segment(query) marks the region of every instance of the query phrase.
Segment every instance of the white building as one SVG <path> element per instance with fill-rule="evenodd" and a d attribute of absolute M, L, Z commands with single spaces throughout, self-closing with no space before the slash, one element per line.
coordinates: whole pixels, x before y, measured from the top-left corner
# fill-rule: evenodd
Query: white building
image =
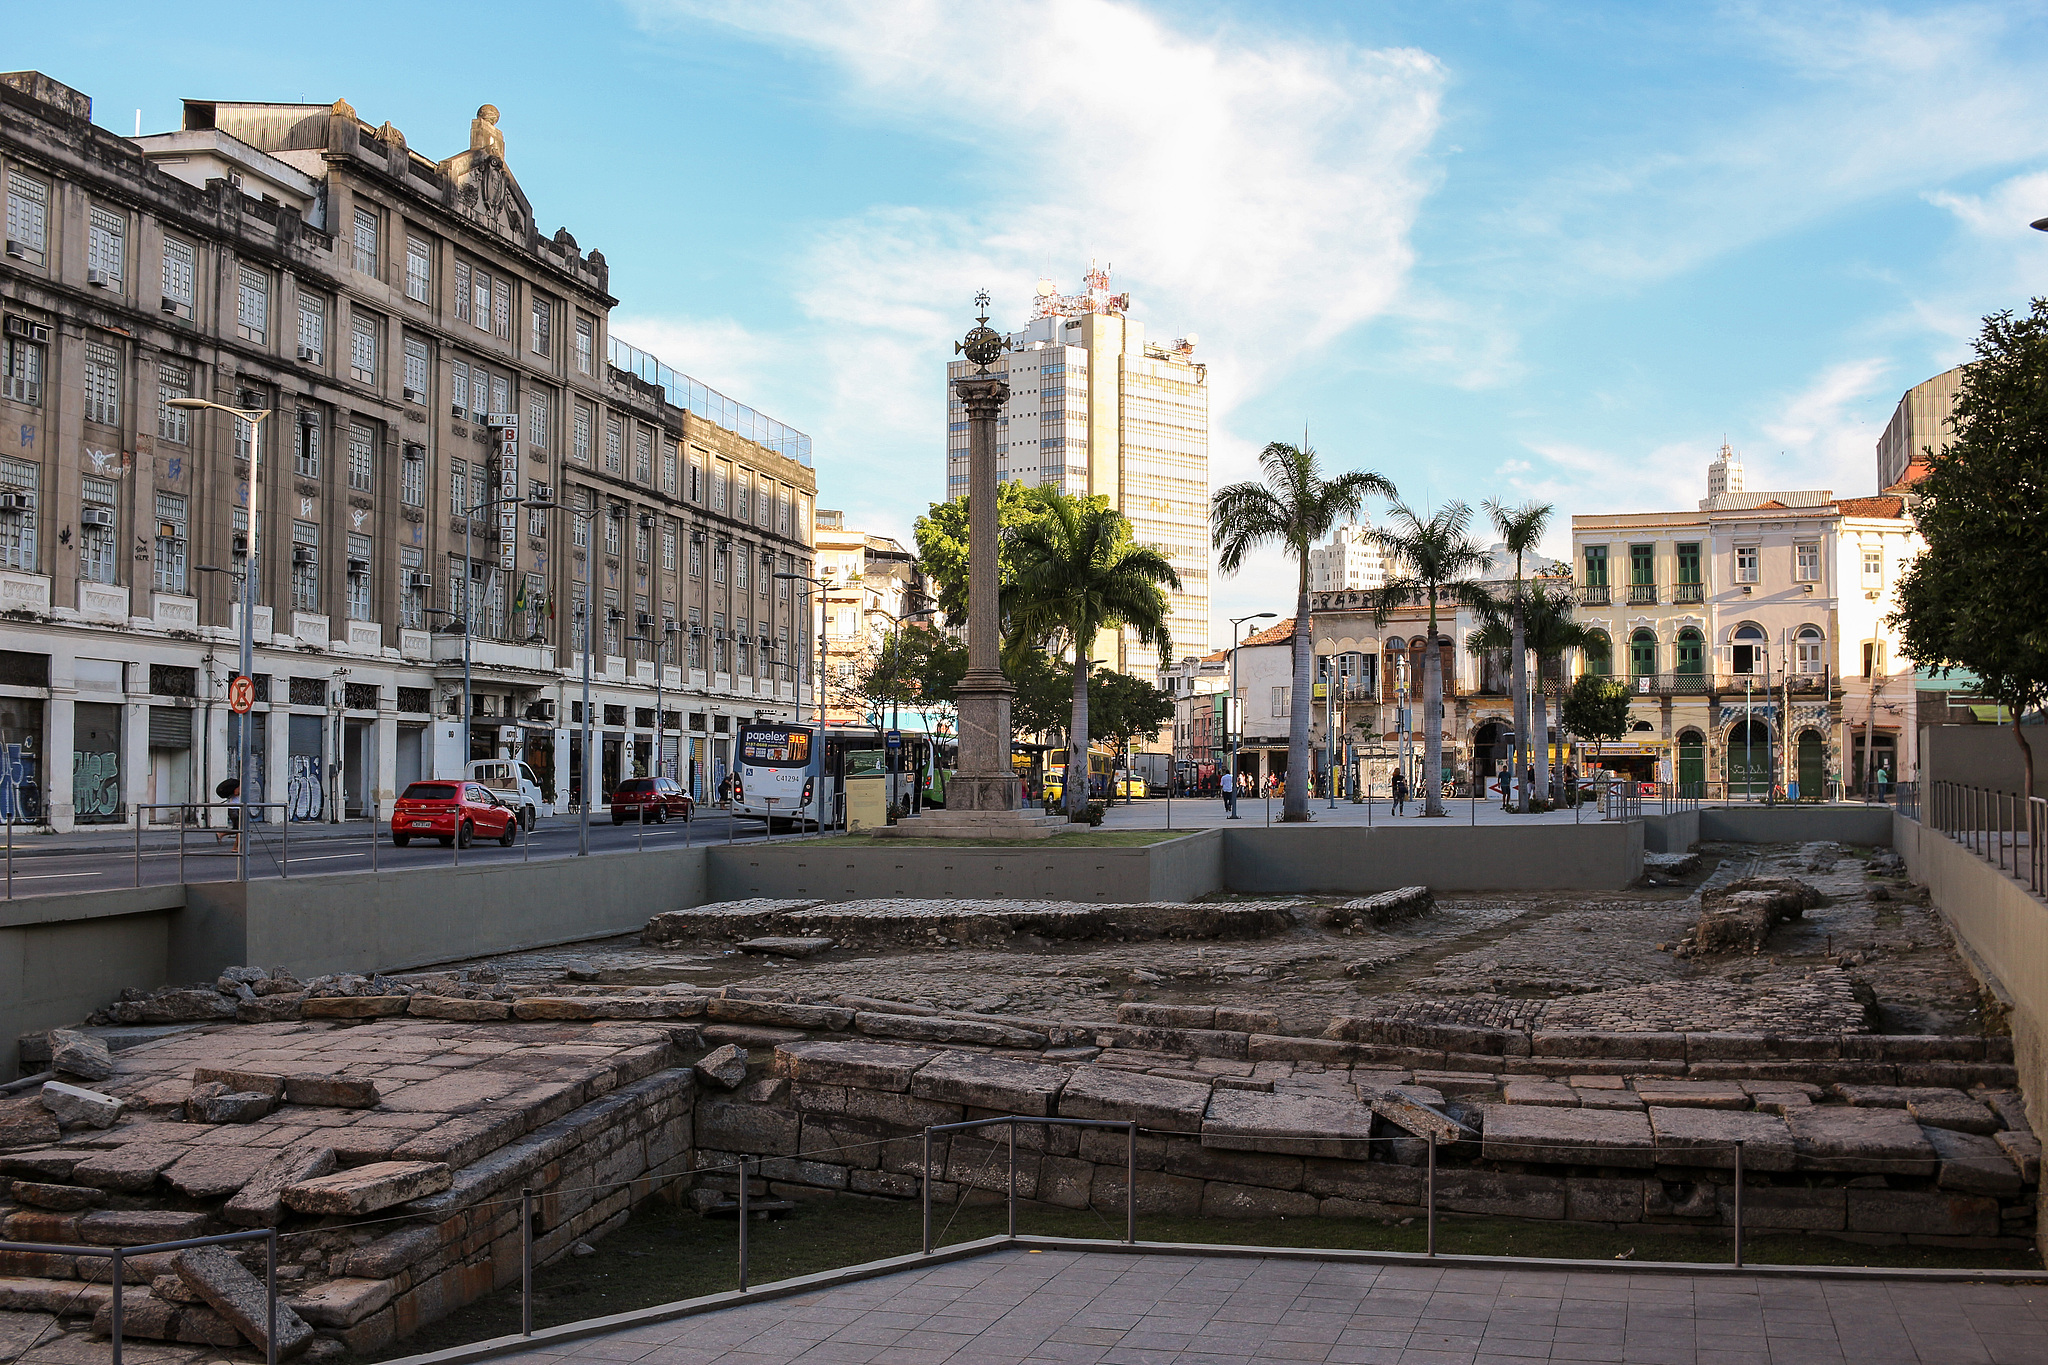
<path fill-rule="evenodd" d="M 1131 520 L 1135 539 L 1166 554 L 1182 580 L 1181 590 L 1168 592 L 1174 650 L 1206 649 L 1210 643 L 1209 400 L 1207 365 L 1192 360 L 1197 338 L 1191 333 L 1163 345 L 1147 341 L 1144 323 L 1128 316 L 1129 295 L 1110 295 L 1107 269 L 1090 270 L 1083 295 L 1059 296 L 1050 281 L 1041 281 L 1031 322 L 1009 337 L 1011 349 L 996 367 L 1012 391 L 998 421 L 996 455 L 999 480 L 1051 486 L 1071 495 L 1101 495 Z M 948 497 L 965 496 L 968 476 L 966 412 L 956 396 L 949 402 Z M 1096 647 L 1114 654 L 1109 666 L 1142 678 L 1156 677 L 1162 660 L 1128 634 Z M 949 365 L 949 379 L 968 372 L 966 361 Z"/>
<path fill-rule="evenodd" d="M 1384 585 L 1386 577 L 1386 560 L 1382 550 L 1370 540 L 1370 523 L 1342 524 L 1333 530 L 1328 544 L 1311 548 L 1309 560 L 1310 587 L 1313 592 L 1349 589 L 1376 589 Z"/>

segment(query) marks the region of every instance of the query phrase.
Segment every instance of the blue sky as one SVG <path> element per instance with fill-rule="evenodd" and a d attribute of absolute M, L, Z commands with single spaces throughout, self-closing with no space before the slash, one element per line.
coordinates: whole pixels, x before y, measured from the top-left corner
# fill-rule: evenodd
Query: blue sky
<path fill-rule="evenodd" d="M 46 7 L 10 17 L 8 64 L 38 68 L 93 95 L 97 121 L 119 133 L 175 127 L 180 97 L 348 100 L 436 158 L 460 149 L 476 105 L 499 104 L 511 163 L 548 232 L 561 223 L 611 261 L 617 333 L 815 437 L 822 503 L 897 536 L 943 487 L 943 362 L 980 286 L 996 294 L 997 322 L 1016 325 L 1040 274 L 1072 291 L 1091 259 L 1108 262 L 1155 334 L 1197 332 L 1215 384 L 1214 482 L 1247 476 L 1259 445 L 1308 431 L 1328 461 L 1386 472 L 1412 501 L 1543 498 L 1570 513 L 1690 505 L 1723 438 L 1747 459 L 1751 486 L 1873 491 L 1873 444 L 1902 389 L 1965 358 L 1979 317 L 2048 290 L 2048 236 L 2025 225 L 2048 212 L 2048 12 L 2038 5 L 1254 4 L 1225 3 L 789 4 L 640 0 L 626 5 L 209 6 L 202 24 L 167 26 L 159 6 Z M 1218 618 L 1274 605 L 1265 564 L 1218 585 Z"/>

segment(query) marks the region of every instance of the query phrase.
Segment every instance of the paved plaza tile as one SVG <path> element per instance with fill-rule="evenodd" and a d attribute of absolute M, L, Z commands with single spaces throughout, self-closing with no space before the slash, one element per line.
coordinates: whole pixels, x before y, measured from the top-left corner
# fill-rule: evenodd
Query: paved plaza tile
<path fill-rule="evenodd" d="M 1647 1274 L 1122 1253 L 1011 1249 L 805 1294 L 537 1348 L 504 1359 L 528 1365 L 604 1362 L 608 1365 L 1245 1365 L 1303 1361 L 1337 1365 L 1530 1365 L 1534 1362 L 1613 1362 L 1624 1365 L 2039 1365 L 2048 1361 L 2048 1285 Z"/>

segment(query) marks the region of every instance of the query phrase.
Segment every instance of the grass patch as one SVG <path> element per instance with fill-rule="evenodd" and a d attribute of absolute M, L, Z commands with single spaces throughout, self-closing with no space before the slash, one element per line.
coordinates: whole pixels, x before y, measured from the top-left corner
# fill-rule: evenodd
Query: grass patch
<path fill-rule="evenodd" d="M 1060 833 L 1041 840 L 975 840 L 880 837 L 865 835 L 839 835 L 803 841 L 804 845 L 841 848 L 962 847 L 1128 847 L 1145 846 L 1187 836 L 1200 831 L 1132 830 L 1109 831 L 1082 827 L 1070 833 Z"/>
<path fill-rule="evenodd" d="M 737 1223 L 703 1219 L 688 1210 L 652 1203 L 585 1257 L 570 1257 L 536 1271 L 535 1326 L 552 1326 L 737 1288 Z M 920 1246 L 921 1214 L 916 1203 L 840 1198 L 804 1203 L 783 1219 L 755 1222 L 750 1231 L 750 1278 L 755 1285 L 913 1252 Z M 1439 1223 L 1438 1250 L 1445 1253 L 1602 1260 L 1728 1262 L 1731 1244 L 1726 1232 L 1589 1227 L 1488 1218 L 1445 1218 Z M 1422 1222 L 1390 1226 L 1376 1220 L 1320 1218 L 1231 1220 L 1141 1216 L 1138 1235 L 1145 1241 L 1422 1252 L 1426 1239 Z M 1754 1264 L 2039 1270 L 2042 1260 L 2032 1252 L 1853 1243 L 1789 1235 L 1747 1237 L 1745 1259 Z M 466 1344 L 519 1331 L 519 1294 L 516 1283 L 422 1329 L 367 1359 L 382 1360 Z M 1021 1233 L 1118 1240 L 1125 1230 L 1121 1212 L 1028 1208 L 1019 1212 Z M 1005 1209 L 993 1204 L 934 1211 L 941 1246 L 1005 1231 Z"/>

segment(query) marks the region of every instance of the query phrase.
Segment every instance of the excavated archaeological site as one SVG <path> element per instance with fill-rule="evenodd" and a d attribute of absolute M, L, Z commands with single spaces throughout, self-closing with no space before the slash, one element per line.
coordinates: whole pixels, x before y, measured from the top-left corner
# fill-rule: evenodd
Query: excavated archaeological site
<path fill-rule="evenodd" d="M 925 1126 L 1007 1114 L 1137 1120 L 1140 1214 L 1410 1218 L 1420 1211 L 1428 1139 L 1439 1141 L 1439 1211 L 1618 1226 L 1721 1227 L 1731 1218 L 1734 1142 L 1744 1143 L 1746 1225 L 1757 1231 L 2007 1249 L 2032 1247 L 2041 1151 L 2020 1104 L 2004 1023 L 1895 856 L 1825 845 L 1719 846 L 1663 858 L 1628 892 L 1438 897 L 1419 887 L 1359 900 L 1221 898 L 1187 906 L 988 901 L 738 902 L 655 914 L 639 941 L 614 940 L 384 977 L 293 978 L 284 967 L 237 968 L 215 982 L 115 1000 L 77 1028 L 20 1039 L 22 1071 L 50 1074 L 0 1101 L 0 1169 L 7 1240 L 114 1246 L 258 1227 L 280 1231 L 281 1355 L 382 1351 L 420 1326 L 519 1278 L 520 1189 L 535 1189 L 535 1254 L 545 1262 L 602 1237 L 653 1197 L 716 1211 L 737 1192 L 736 1161 L 757 1158 L 762 1198 L 914 1198 Z M 199 1361 L 258 1349 L 264 1335 L 260 1245 L 135 1257 L 122 1292 L 126 1337 Z M 0 1252 L 0 1351 L 31 1362 L 103 1358 L 113 1291 L 100 1259 Z M 1128 1193 L 1122 1133 L 1057 1128 L 1020 1131 L 1019 1191 L 1038 1203 L 1121 1213 Z M 995 1195 L 1008 1178 L 991 1133 L 933 1141 L 935 1196 Z"/>

